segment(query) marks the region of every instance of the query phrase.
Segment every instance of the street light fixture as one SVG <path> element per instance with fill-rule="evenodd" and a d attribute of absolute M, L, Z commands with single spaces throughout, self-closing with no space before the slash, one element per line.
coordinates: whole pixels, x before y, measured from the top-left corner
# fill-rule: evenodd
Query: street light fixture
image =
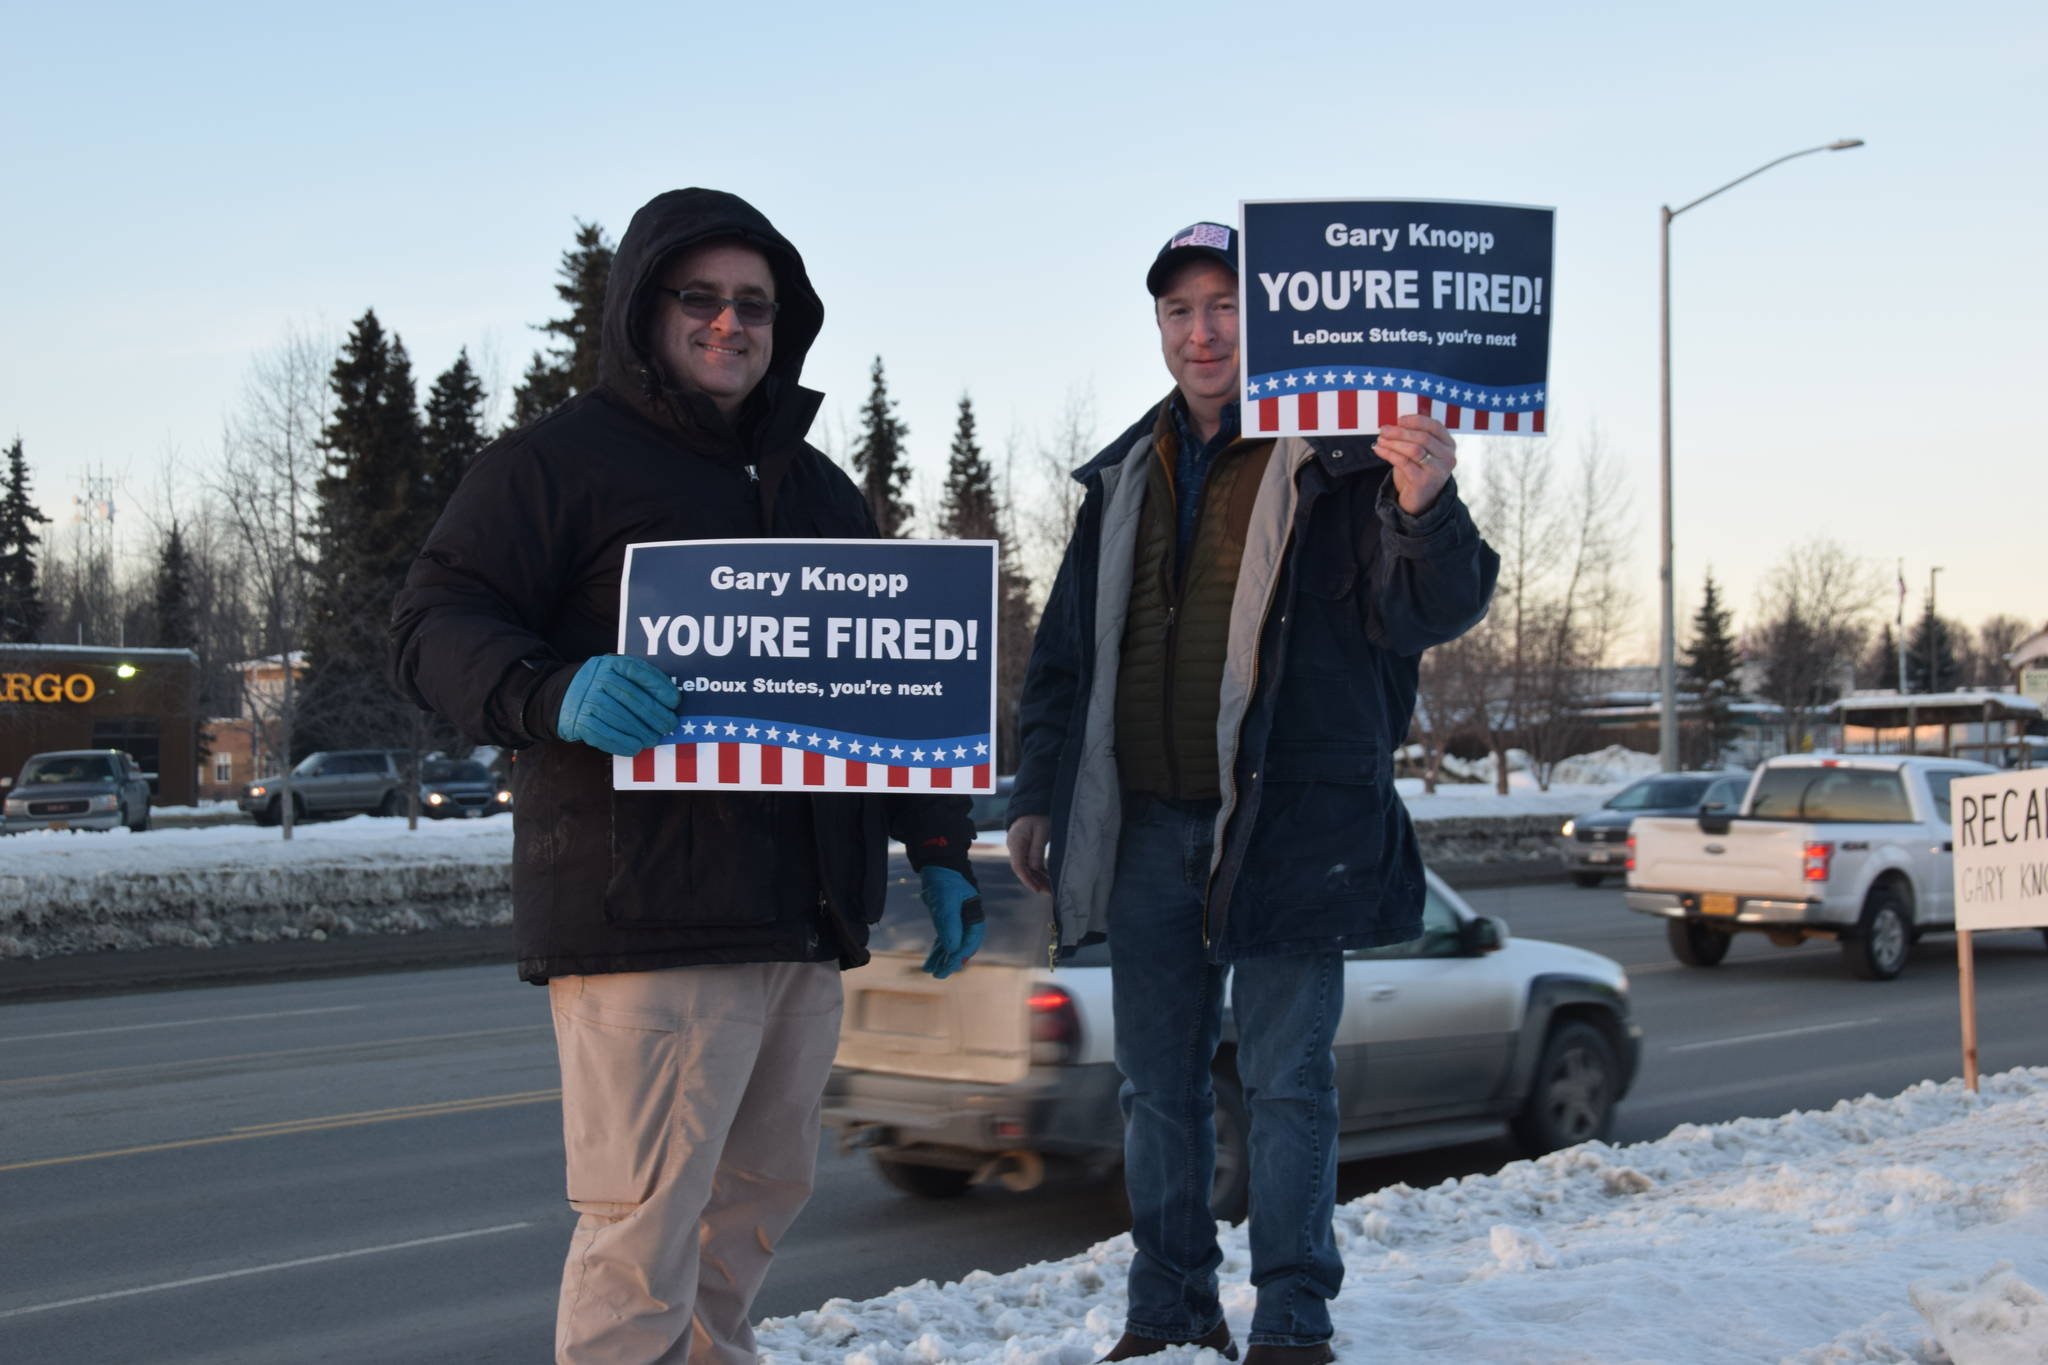
<path fill-rule="evenodd" d="M 1670 320 L 1670 224 L 1675 217 L 1784 162 L 1816 153 L 1845 150 L 1865 145 L 1861 139 L 1847 138 L 1781 156 L 1677 208 L 1660 206 L 1660 366 L 1661 376 L 1660 399 L 1661 454 L 1660 471 L 1661 531 L 1660 589 L 1661 593 L 1659 754 L 1663 771 L 1679 770 L 1675 649 L 1675 604 L 1673 562 L 1673 509 L 1672 486 Z"/>

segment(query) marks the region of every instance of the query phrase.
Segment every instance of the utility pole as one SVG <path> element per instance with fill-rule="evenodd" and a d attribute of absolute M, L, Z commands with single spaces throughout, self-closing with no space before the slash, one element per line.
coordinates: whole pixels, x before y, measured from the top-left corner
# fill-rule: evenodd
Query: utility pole
<path fill-rule="evenodd" d="M 1938 691 L 1936 674 L 1938 657 L 1936 646 L 1937 621 L 1936 608 L 1936 580 L 1939 573 L 1943 571 L 1942 565 L 1930 568 L 1930 583 L 1927 613 L 1927 671 L 1926 676 L 1927 690 L 1930 694 Z"/>

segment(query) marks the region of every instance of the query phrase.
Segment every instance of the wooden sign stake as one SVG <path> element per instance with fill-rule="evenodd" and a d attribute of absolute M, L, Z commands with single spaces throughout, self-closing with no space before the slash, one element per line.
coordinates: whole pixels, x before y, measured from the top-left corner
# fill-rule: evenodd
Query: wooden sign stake
<path fill-rule="evenodd" d="M 1968 1089 L 1975 1094 L 1979 1089 L 1979 1067 L 1973 945 L 1973 935 L 1971 930 L 1958 930 L 1957 937 L 1964 1077 Z"/>

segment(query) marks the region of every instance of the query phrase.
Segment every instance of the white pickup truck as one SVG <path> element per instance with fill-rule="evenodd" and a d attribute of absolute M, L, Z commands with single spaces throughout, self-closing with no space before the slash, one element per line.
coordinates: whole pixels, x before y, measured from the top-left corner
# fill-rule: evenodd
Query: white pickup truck
<path fill-rule="evenodd" d="M 1795 946 L 1814 936 L 1838 939 L 1849 969 L 1866 980 L 1895 978 L 1922 932 L 1953 929 L 1951 784 L 1956 778 L 1994 771 L 1982 763 L 1924 755 L 1789 755 L 1768 761 L 1754 776 L 1739 813 L 1708 808 L 1695 818 L 1641 818 L 1631 828 L 1626 897 L 1630 909 L 1664 918 L 1673 955 L 1688 966 L 1709 967 L 1723 960 L 1735 932 L 1761 932 L 1779 946 Z"/>

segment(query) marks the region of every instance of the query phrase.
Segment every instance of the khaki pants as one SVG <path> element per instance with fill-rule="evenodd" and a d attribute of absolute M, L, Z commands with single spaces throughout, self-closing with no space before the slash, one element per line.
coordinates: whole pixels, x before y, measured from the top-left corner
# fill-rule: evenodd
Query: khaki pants
<path fill-rule="evenodd" d="M 810 1195 L 816 1165 L 821 1095 L 837 1045 L 842 995 L 836 963 L 767 963 L 685 967 L 648 972 L 559 977 L 548 983 L 561 1065 L 569 1203 L 581 1214 L 571 1240 L 558 1304 L 557 1365 L 719 1365 L 756 1359 L 749 1311 L 779 1240 Z"/>

